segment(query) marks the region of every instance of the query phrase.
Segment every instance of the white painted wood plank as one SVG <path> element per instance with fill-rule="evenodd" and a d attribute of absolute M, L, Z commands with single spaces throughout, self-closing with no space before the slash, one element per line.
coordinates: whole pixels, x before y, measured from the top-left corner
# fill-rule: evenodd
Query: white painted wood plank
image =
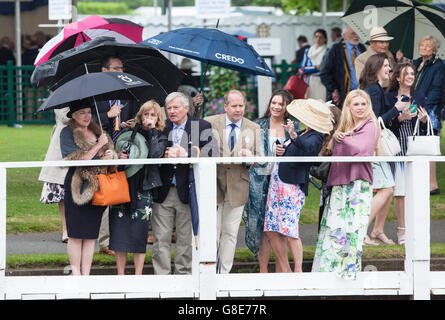
<path fill-rule="evenodd" d="M 97 300 L 104 299 L 108 300 L 113 299 L 123 299 L 125 298 L 125 294 L 121 293 L 100 294 L 92 293 L 90 296 L 91 300 Z"/>
<path fill-rule="evenodd" d="M 78 293 L 72 292 L 74 293 L 60 293 L 56 294 L 56 300 L 65 300 L 82 299 L 90 299 L 90 294 L 85 292 L 76 292 Z"/>
<path fill-rule="evenodd" d="M 401 291 L 397 290 L 392 290 L 388 289 L 384 290 L 374 289 L 366 289 L 368 290 L 364 290 L 364 295 L 367 296 L 378 296 L 382 295 L 386 296 L 399 295 Z"/>
<path fill-rule="evenodd" d="M 5 283 L 6 255 L 6 209 L 7 201 L 6 197 L 7 189 L 7 173 L 5 168 L 0 168 L 0 296 L 3 300 L 6 292 Z"/>
<path fill-rule="evenodd" d="M 5 295 L 5 300 L 21 300 L 22 298 L 20 293 L 14 292 L 7 292 Z"/>
<path fill-rule="evenodd" d="M 194 292 L 190 291 L 170 291 L 166 292 L 160 292 L 160 298 L 164 299 L 173 298 L 171 299 L 178 298 L 194 298 Z"/>
<path fill-rule="evenodd" d="M 22 300 L 54 300 L 56 299 L 56 295 L 54 294 L 22 294 Z"/>
<path fill-rule="evenodd" d="M 173 275 L 157 276 L 153 275 L 133 276 L 120 276 L 114 275 L 112 276 L 40 276 L 18 277 L 5 277 L 5 284 L 6 292 L 25 294 L 50 293 L 59 294 L 67 294 L 83 292 L 98 293 L 127 293 L 146 292 L 148 288 L 152 292 L 184 292 L 189 291 L 192 286 L 192 275 Z"/>
<path fill-rule="evenodd" d="M 445 295 L 445 289 L 433 289 L 432 288 L 431 293 L 434 295 Z"/>
<path fill-rule="evenodd" d="M 264 291 L 262 290 L 233 290 L 235 291 L 230 291 L 229 294 L 230 297 L 261 297 L 264 295 Z"/>
<path fill-rule="evenodd" d="M 126 293 L 125 296 L 126 299 L 153 299 L 160 298 L 160 293 L 158 292 L 143 292 L 133 293 L 129 292 L 131 293 Z"/>
<path fill-rule="evenodd" d="M 363 272 L 359 273 L 356 281 L 344 280 L 331 273 L 307 273 L 269 274 L 219 274 L 216 276 L 217 282 L 217 287 L 219 291 L 249 290 L 311 290 L 316 289 L 318 290 L 343 288 L 348 289 L 360 288 L 385 289 L 400 289 L 400 282 L 406 280 L 405 272 L 395 271 L 397 272 L 390 271 L 386 272 Z"/>

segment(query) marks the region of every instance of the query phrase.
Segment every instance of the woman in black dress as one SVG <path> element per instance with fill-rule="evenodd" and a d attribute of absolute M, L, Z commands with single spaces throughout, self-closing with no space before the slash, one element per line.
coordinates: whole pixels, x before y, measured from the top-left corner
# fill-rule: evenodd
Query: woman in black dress
<path fill-rule="evenodd" d="M 109 248 L 115 252 L 118 275 L 125 275 L 125 267 L 128 253 L 133 253 L 135 272 L 136 276 L 142 274 L 145 259 L 149 224 L 152 209 L 153 199 L 156 195 L 156 188 L 162 185 L 158 167 L 155 163 L 155 165 L 129 166 L 125 168 L 130 190 L 131 203 L 113 206 L 110 212 L 109 219 L 110 241 Z M 145 158 L 162 158 L 167 144 L 167 137 L 162 133 L 165 123 L 160 105 L 154 100 L 150 100 L 142 105 L 135 118 L 135 125 L 130 132 L 121 134 L 116 143 L 116 150 L 119 154 L 119 159 L 128 159 L 124 146 L 135 129 L 140 136 L 134 135 L 138 142 L 132 145 L 131 148 L 138 148 L 139 153 L 138 157 L 144 156 L 140 149 L 146 149 Z M 130 158 L 133 157 L 133 152 L 130 148 Z M 148 152 L 145 147 L 148 147 Z"/>
<path fill-rule="evenodd" d="M 71 266 L 73 275 L 89 275 L 95 248 L 95 242 L 98 237 L 102 214 L 105 208 L 104 206 L 92 206 L 92 199 L 99 186 L 95 175 L 106 171 L 106 166 L 85 166 L 83 167 L 70 167 L 64 181 L 65 193 L 65 209 L 68 237 L 67 251 Z M 111 138 L 100 130 L 100 126 L 93 121 L 90 106 L 72 106 L 67 114 L 70 119 L 67 125 L 60 133 L 60 145 L 63 159 L 70 160 L 112 159 L 114 155 L 114 147 Z"/>

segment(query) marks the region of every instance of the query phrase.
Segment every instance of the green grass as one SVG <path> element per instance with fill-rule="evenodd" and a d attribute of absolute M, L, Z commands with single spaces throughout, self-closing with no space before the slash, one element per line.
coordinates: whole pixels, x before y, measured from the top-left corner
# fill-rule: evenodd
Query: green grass
<path fill-rule="evenodd" d="M 40 168 L 7 169 L 7 233 L 46 232 L 61 231 L 61 224 L 57 204 L 47 205 L 39 202 L 42 184 L 38 179 Z M 52 125 L 25 125 L 22 129 L 0 126 L 0 161 L 43 161 L 45 156 L 49 142 Z M 310 183 L 309 193 L 300 218 L 300 224 L 318 224 L 318 212 L 320 192 Z M 431 196 L 431 219 L 445 219 L 445 195 Z M 439 185 L 445 188 L 445 163 L 437 163 L 437 173 Z M 392 204 L 388 220 L 393 222 L 396 218 Z M 442 150 L 445 150 L 445 138 L 442 138 Z"/>
<path fill-rule="evenodd" d="M 7 269 L 18 269 L 30 267 L 37 268 L 41 267 L 50 268 L 57 268 L 69 265 L 68 255 L 64 253 L 58 254 L 25 254 L 7 255 Z M 363 260 L 374 259 L 405 259 L 405 248 L 402 246 L 381 245 L 373 247 L 369 246 L 365 247 L 362 258 Z M 93 260 L 93 266 L 115 266 L 115 258 L 107 255 L 95 254 Z M 252 252 L 246 248 L 237 248 L 234 261 L 241 262 L 250 262 L 254 261 Z M 431 244 L 430 248 L 431 252 L 431 258 L 444 257 L 445 249 L 445 244 Z M 304 246 L 303 251 L 303 260 L 313 260 L 315 250 L 315 246 Z M 152 264 L 152 252 L 148 251 L 144 262 L 147 264 Z M 127 260 L 127 265 L 133 265 L 133 256 L 129 253 Z M 274 261 L 274 257 L 272 253 L 270 261 Z M 172 250 L 172 260 L 174 257 L 174 250 Z M 290 262 L 293 258 L 289 255 Z"/>

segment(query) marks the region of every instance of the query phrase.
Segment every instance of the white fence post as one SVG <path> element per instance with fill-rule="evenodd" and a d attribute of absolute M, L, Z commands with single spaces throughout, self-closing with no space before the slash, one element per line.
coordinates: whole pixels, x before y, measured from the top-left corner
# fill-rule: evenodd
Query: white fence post
<path fill-rule="evenodd" d="M 405 247 L 406 256 L 405 261 L 405 271 L 412 276 L 413 290 L 413 298 L 417 300 L 430 300 L 430 228 L 429 173 L 429 161 L 420 158 L 413 161 L 406 162 L 405 171 L 405 193 L 406 240 Z"/>
<path fill-rule="evenodd" d="M 5 291 L 5 280 L 6 258 L 6 199 L 7 187 L 6 180 L 7 182 L 6 175 L 6 168 L 0 167 L 0 300 L 4 300 L 6 292 Z"/>
<path fill-rule="evenodd" d="M 216 300 L 216 253 L 217 249 L 216 242 L 216 212 L 217 208 L 216 197 L 217 193 L 216 172 L 217 168 L 216 163 L 200 163 L 194 165 L 197 194 L 198 194 L 199 215 L 200 219 L 199 228 L 199 241 L 198 245 L 199 263 L 199 300 Z"/>

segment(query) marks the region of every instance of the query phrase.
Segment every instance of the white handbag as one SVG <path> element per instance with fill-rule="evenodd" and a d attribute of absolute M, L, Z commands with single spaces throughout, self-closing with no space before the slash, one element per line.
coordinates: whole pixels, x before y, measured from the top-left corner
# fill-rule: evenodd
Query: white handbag
<path fill-rule="evenodd" d="M 399 142 L 397 138 L 391 130 L 386 128 L 384 124 L 382 117 L 378 117 L 378 119 L 380 126 L 381 130 L 380 135 L 380 142 L 379 155 L 384 156 L 394 156 L 401 152 L 401 147 Z"/>
<path fill-rule="evenodd" d="M 432 124 L 429 116 L 427 116 L 427 136 L 420 136 L 419 129 L 420 131 L 419 119 L 417 119 L 414 130 L 413 135 L 408 137 L 407 146 L 407 156 L 420 155 L 439 156 L 441 155 L 440 146 L 440 137 L 434 135 L 433 130 Z"/>

